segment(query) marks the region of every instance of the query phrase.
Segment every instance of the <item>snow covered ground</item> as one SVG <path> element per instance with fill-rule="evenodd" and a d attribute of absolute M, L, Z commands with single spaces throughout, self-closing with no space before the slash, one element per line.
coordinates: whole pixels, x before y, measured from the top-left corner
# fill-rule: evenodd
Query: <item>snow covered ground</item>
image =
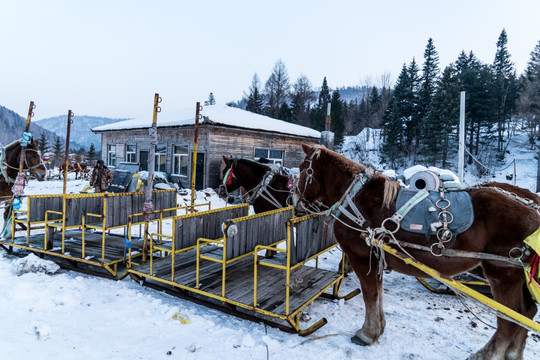
<path fill-rule="evenodd" d="M 144 287 L 128 278 L 121 281 L 113 281 L 55 268 L 54 264 L 32 256 L 21 259 L 0 251 L 0 349 L 0 359 L 196 359 L 299 359 L 463 359 L 483 346 L 494 332 L 495 316 L 469 300 L 465 303 L 455 296 L 433 294 L 414 279 L 394 272 L 385 275 L 384 299 L 387 327 L 379 342 L 369 347 L 356 346 L 348 340 L 362 324 L 365 310 L 361 295 L 346 301 L 317 300 L 305 310 L 311 320 L 301 324 L 305 328 L 323 316 L 328 320 L 328 324 L 307 338 L 289 334 L 261 324 L 239 319 Z M 516 159 L 517 185 L 535 190 L 536 161 L 532 152 L 522 150 L 527 147 L 515 137 L 516 145 L 509 147 L 508 161 Z M 62 180 L 44 182 L 30 181 L 24 194 L 50 194 L 62 192 Z M 540 359 L 540 335 L 529 333 L 524 359 Z M 213 209 L 225 205 L 212 190 L 197 192 L 197 203 L 211 201 Z M 339 249 L 322 258 L 321 267 L 336 269 L 341 256 Z M 357 276 L 348 276 L 340 293 L 345 294 L 359 287 Z M 88 182 L 70 179 L 67 192 L 80 192 Z M 507 181 L 506 176 L 512 169 L 495 171 L 495 176 L 481 180 Z M 465 183 L 470 186 L 480 180 L 466 174 Z M 179 202 L 189 203 L 190 195 L 179 197 Z M 540 323 L 540 314 L 534 319 Z"/>

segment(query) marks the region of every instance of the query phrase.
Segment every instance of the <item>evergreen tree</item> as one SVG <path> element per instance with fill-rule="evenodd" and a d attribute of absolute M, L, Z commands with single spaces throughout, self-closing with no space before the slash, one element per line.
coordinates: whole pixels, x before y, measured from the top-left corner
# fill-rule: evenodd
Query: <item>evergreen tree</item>
<path fill-rule="evenodd" d="M 285 65 L 281 60 L 278 60 L 274 66 L 272 73 L 267 81 L 265 85 L 265 93 L 267 101 L 265 112 L 267 115 L 273 118 L 279 118 L 280 111 L 284 104 L 288 103 L 290 95 L 290 86 L 289 79 Z"/>
<path fill-rule="evenodd" d="M 92 163 L 95 158 L 96 158 L 96 154 L 95 147 L 93 143 L 91 143 L 87 154 L 89 162 Z"/>
<path fill-rule="evenodd" d="M 529 61 L 525 70 L 525 75 L 524 75 L 527 80 L 532 81 L 539 76 L 538 75 L 537 71 L 540 66 L 540 39 L 531 53 L 531 56 Z"/>
<path fill-rule="evenodd" d="M 315 101 L 315 97 L 313 93 L 313 89 L 310 81 L 305 75 L 301 75 L 293 86 L 293 91 L 291 95 L 292 101 L 291 111 L 292 113 L 292 122 L 304 126 L 309 126 L 309 113 L 311 106 L 312 102 Z"/>
<path fill-rule="evenodd" d="M 490 66 L 481 63 L 472 52 L 467 56 L 463 51 L 456 62 L 456 68 L 458 71 L 463 90 L 466 92 L 466 130 L 467 134 L 466 141 L 469 153 L 478 156 L 481 140 L 488 139 L 491 135 L 492 120 L 495 116 L 494 108 L 495 100 L 493 91 L 494 87 L 494 77 L 493 72 Z M 470 155 L 467 162 L 472 165 L 473 159 Z"/>
<path fill-rule="evenodd" d="M 324 77 L 317 103 L 310 113 L 310 119 L 311 127 L 316 130 L 321 131 L 325 131 L 325 123 L 327 111 L 328 103 L 330 103 L 331 99 L 330 91 L 327 82 L 326 77 Z"/>
<path fill-rule="evenodd" d="M 39 139 L 38 144 L 39 142 L 39 149 L 42 155 L 46 153 L 49 149 L 48 142 L 44 132 L 42 132 Z"/>
<path fill-rule="evenodd" d="M 459 118 L 460 96 L 461 86 L 458 71 L 451 65 L 444 70 L 441 78 L 437 81 L 436 90 L 431 102 L 430 110 L 426 119 L 425 125 L 426 129 L 423 141 L 425 155 L 428 163 L 435 166 L 439 165 L 443 168 L 447 168 L 450 164 L 448 159 L 457 147 Z"/>
<path fill-rule="evenodd" d="M 438 54 L 433 43 L 431 37 L 428 41 L 424 54 L 424 60 L 423 71 L 419 93 L 418 116 L 418 121 L 416 137 L 416 147 L 419 147 L 420 138 L 429 138 L 430 134 L 422 134 L 430 108 L 431 102 L 435 92 L 436 81 L 439 73 L 439 66 L 438 68 L 439 59 Z"/>
<path fill-rule="evenodd" d="M 204 102 L 205 106 L 211 105 L 215 105 L 216 103 L 215 98 L 212 92 L 210 92 L 209 96 L 207 101 Z"/>
<path fill-rule="evenodd" d="M 331 101 L 331 131 L 334 132 L 334 142 L 336 146 L 340 146 L 343 142 L 344 130 L 344 105 L 340 98 L 340 94 L 338 89 L 333 91 Z"/>
<path fill-rule="evenodd" d="M 405 128 L 407 119 L 410 118 L 411 108 L 409 102 L 410 82 L 411 84 L 410 75 L 407 67 L 404 63 L 401 72 L 397 80 L 396 85 L 392 94 L 384 120 L 384 132 L 383 153 L 388 159 L 392 167 L 394 167 L 398 158 L 403 155 L 405 148 Z"/>
<path fill-rule="evenodd" d="M 532 145 L 534 144 L 534 140 L 539 136 L 540 118 L 540 40 L 535 48 L 531 53 L 531 57 L 524 74 L 520 78 L 521 86 L 518 103 L 519 115 L 525 120 L 529 135 L 529 139 Z"/>
<path fill-rule="evenodd" d="M 408 82 L 405 94 L 405 100 L 402 105 L 403 115 L 405 117 L 407 150 L 414 160 L 418 150 L 418 137 L 421 131 L 421 125 L 419 114 L 419 90 L 420 82 L 419 69 L 414 57 L 407 69 L 408 75 Z"/>
<path fill-rule="evenodd" d="M 260 90 L 260 82 L 258 77 L 255 72 L 252 79 L 252 83 L 249 89 L 251 91 L 247 97 L 246 102 L 246 110 L 256 113 L 261 114 L 263 113 L 264 99 L 263 95 Z"/>
<path fill-rule="evenodd" d="M 403 138 L 404 134 L 403 127 L 403 120 L 399 113 L 398 97 L 392 96 L 390 100 L 385 118 L 384 129 L 384 139 L 382 151 L 386 161 L 389 163 L 390 167 L 395 168 L 397 165 L 397 160 L 403 155 L 402 150 L 404 141 Z"/>
<path fill-rule="evenodd" d="M 497 49 L 493 65 L 493 69 L 495 76 L 495 94 L 497 101 L 497 110 L 496 117 L 498 137 L 497 140 L 497 150 L 504 156 L 503 152 L 504 140 L 504 133 L 507 122 L 509 122 L 511 113 L 515 110 L 515 103 L 517 96 L 517 82 L 515 74 L 514 65 L 510 59 L 510 54 L 507 48 L 507 35 L 505 29 L 503 29 L 497 42 Z"/>
<path fill-rule="evenodd" d="M 57 136 L 55 142 L 53 146 L 53 151 L 55 163 L 58 167 L 61 163 L 65 156 L 63 156 L 63 150 L 64 152 L 63 146 L 61 140 L 59 136 Z"/>

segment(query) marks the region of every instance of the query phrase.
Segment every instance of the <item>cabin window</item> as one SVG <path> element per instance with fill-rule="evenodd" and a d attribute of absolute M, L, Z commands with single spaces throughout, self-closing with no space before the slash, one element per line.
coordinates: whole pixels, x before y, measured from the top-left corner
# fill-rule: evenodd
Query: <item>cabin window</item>
<path fill-rule="evenodd" d="M 188 177 L 188 148 L 184 146 L 178 146 L 174 145 L 173 148 L 173 163 L 172 174 Z"/>
<path fill-rule="evenodd" d="M 155 164 L 154 169 L 155 171 L 166 172 L 166 146 L 164 145 L 156 145 L 155 154 Z"/>
<path fill-rule="evenodd" d="M 108 145 L 107 160 L 107 165 L 110 166 L 115 167 L 116 165 L 116 145 Z"/>
<path fill-rule="evenodd" d="M 283 164 L 283 157 L 284 151 L 280 150 L 266 149 L 260 148 L 256 148 L 255 151 L 254 157 L 257 162 L 260 158 L 264 158 L 266 159 L 272 164 Z"/>
<path fill-rule="evenodd" d="M 131 163 L 136 163 L 136 146 L 134 145 L 126 145 L 126 162 Z"/>

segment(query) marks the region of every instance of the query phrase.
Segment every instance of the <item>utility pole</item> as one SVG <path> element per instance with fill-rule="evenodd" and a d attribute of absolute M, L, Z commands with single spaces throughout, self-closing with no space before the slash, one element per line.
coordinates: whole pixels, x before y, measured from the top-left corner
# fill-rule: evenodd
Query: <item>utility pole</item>
<path fill-rule="evenodd" d="M 458 161 L 458 175 L 460 183 L 463 184 L 464 172 L 464 161 L 465 139 L 465 91 L 461 91 L 460 106 L 460 113 L 459 134 L 459 138 Z"/>
<path fill-rule="evenodd" d="M 331 127 L 331 103 L 328 103 L 327 110 L 327 112 L 325 124 L 325 131 L 321 131 L 321 136 L 320 143 L 330 150 L 333 150 L 334 140 L 334 133 L 330 131 Z"/>

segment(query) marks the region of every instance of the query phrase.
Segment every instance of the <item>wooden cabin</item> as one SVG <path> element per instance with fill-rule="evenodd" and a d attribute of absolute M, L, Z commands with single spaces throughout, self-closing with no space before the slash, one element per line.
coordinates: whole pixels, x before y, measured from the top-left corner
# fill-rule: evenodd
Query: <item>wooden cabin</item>
<path fill-rule="evenodd" d="M 297 167 L 305 157 L 301 147 L 301 142 L 318 143 L 322 134 L 316 130 L 225 105 L 212 105 L 202 108 L 199 124 L 196 172 L 196 189 L 215 188 L 220 184 L 220 168 L 222 155 L 230 155 L 252 159 L 266 158 L 273 163 L 280 163 L 287 167 Z M 173 180 L 180 180 L 184 187 L 191 187 L 191 167 L 194 145 L 195 108 L 188 111 L 168 114 L 159 112 L 157 122 L 157 142 L 155 152 L 155 171 L 161 171 L 169 174 Z M 140 163 L 140 170 L 147 170 L 150 147 L 149 129 L 152 123 L 152 118 L 128 120 L 92 128 L 93 133 L 101 134 L 101 153 L 106 165 L 113 169 L 120 163 Z"/>

